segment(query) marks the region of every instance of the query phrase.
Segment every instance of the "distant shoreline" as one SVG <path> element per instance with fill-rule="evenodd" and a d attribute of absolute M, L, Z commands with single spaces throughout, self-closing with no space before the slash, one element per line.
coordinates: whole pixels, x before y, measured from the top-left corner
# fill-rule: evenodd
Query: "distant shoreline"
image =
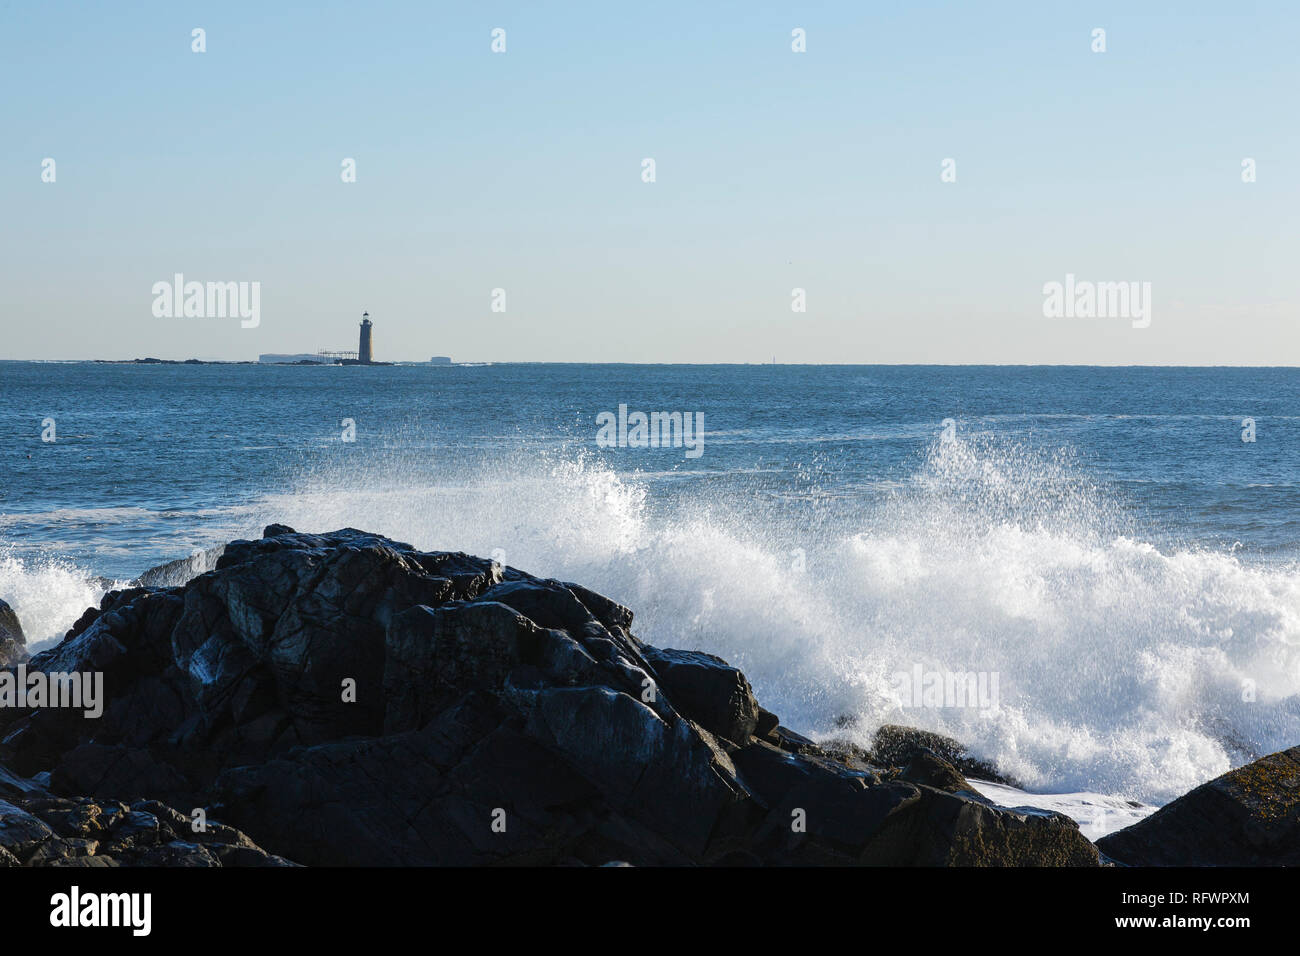
<path fill-rule="evenodd" d="M 167 360 L 148 357 L 143 358 L 116 360 L 95 359 L 90 361 L 97 364 L 136 365 L 254 365 L 259 363 L 246 360 L 201 360 L 197 359 L 175 360 Z"/>
<path fill-rule="evenodd" d="M 397 363 L 385 362 L 371 362 L 365 363 L 354 360 L 342 360 L 334 362 L 318 362 L 305 360 L 290 362 L 269 362 L 245 360 L 201 360 L 197 359 L 169 360 L 148 357 L 125 360 L 109 360 L 101 359 L 89 360 L 96 364 L 135 365 L 252 365 L 275 366 L 337 366 L 342 365 L 365 366 L 391 366 Z"/>

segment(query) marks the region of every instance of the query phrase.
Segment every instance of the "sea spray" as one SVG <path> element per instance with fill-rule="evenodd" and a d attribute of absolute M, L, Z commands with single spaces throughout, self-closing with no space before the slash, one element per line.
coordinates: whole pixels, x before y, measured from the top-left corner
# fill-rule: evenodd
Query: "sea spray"
<path fill-rule="evenodd" d="M 1090 791 L 1161 803 L 1256 755 L 1300 741 L 1300 567 L 1172 541 L 1135 518 L 1128 502 L 1069 447 L 1049 449 L 960 433 L 954 441 L 935 440 L 899 475 L 848 488 L 831 463 L 814 458 L 729 474 L 616 471 L 607 456 L 564 444 L 413 451 L 396 435 L 363 457 L 341 449 L 329 460 L 304 455 L 287 469 L 285 493 L 267 495 L 205 518 L 205 542 L 258 534 L 262 525 L 280 521 L 309 532 L 356 526 L 428 548 L 471 551 L 540 575 L 580 582 L 632 607 L 637 635 L 656 645 L 706 650 L 743 667 L 763 704 L 800 732 L 850 737 L 865 745 L 882 722 L 903 723 L 952 734 L 1030 788 L 1043 792 Z M 0 593 L 13 603 L 34 642 L 55 638 L 102 595 L 80 570 L 61 562 L 0 560 Z M 917 707 L 898 691 L 897 673 L 998 674 L 998 708 Z M 174 558 L 193 549 L 187 538 L 176 543 Z"/>
<path fill-rule="evenodd" d="M 25 632 L 29 653 L 35 653 L 57 641 L 88 607 L 97 605 L 105 592 L 104 582 L 96 581 L 90 573 L 64 558 L 36 554 L 19 556 L 11 550 L 0 550 L 0 596 L 12 606 Z"/>
<path fill-rule="evenodd" d="M 499 555 L 505 562 L 533 573 L 582 582 L 634 608 L 638 635 L 656 645 L 703 649 L 744 667 L 763 703 L 805 733 L 849 735 L 865 744 L 882 722 L 902 722 L 955 735 L 1032 788 L 1045 791 L 1090 790 L 1161 803 L 1237 764 L 1300 739 L 1300 574 L 1293 565 L 1255 566 L 1228 552 L 1154 546 L 1125 516 L 1121 500 L 1085 476 L 1070 452 L 1044 453 L 1001 441 L 936 442 L 897 488 L 847 509 L 843 496 L 809 493 L 775 505 L 727 494 L 671 497 L 660 480 L 616 472 L 586 453 L 495 455 L 488 461 L 370 463 L 368 481 L 347 469 L 306 473 L 293 494 L 265 499 L 262 517 L 314 531 L 352 524 L 425 546 Z M 926 671 L 999 674 L 998 708 L 908 707 L 892 678 L 919 666 Z"/>

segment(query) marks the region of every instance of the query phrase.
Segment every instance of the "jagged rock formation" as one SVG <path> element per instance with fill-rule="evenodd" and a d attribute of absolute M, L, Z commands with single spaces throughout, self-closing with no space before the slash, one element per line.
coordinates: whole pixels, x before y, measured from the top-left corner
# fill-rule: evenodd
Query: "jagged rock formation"
<path fill-rule="evenodd" d="M 134 587 L 139 586 L 154 588 L 182 586 L 201 574 L 214 569 L 221 555 L 224 551 L 226 545 L 219 545 L 193 554 L 186 558 L 178 559 L 148 570 L 130 584 Z"/>
<path fill-rule="evenodd" d="M 929 749 L 895 766 L 851 749 L 823 747 L 788 730 L 758 704 L 743 673 L 707 653 L 650 648 L 631 634 L 632 611 L 579 585 L 541 579 L 466 554 L 430 552 L 352 529 L 316 536 L 273 525 L 259 541 L 234 541 L 223 549 L 214 569 L 176 587 L 138 587 L 111 593 L 80 619 L 60 645 L 35 656 L 29 666 L 48 671 L 103 671 L 108 705 L 98 721 L 73 710 L 0 711 L 0 761 L 26 777 L 48 770 L 53 793 L 127 795 L 209 810 L 278 854 L 303 864 L 533 864 L 630 862 L 636 864 L 1098 865 L 1096 850 L 1069 819 L 1055 813 L 997 808 L 970 791 L 956 768 Z"/>
<path fill-rule="evenodd" d="M 1135 825 L 1100 838 L 1098 845 L 1106 855 L 1121 863 L 1137 866 L 1300 866 L 1300 746 L 1258 759 L 1196 788 Z"/>
<path fill-rule="evenodd" d="M 292 866 L 291 862 L 265 852 L 242 832 L 207 820 L 197 832 L 188 817 L 156 801 L 141 800 L 128 804 L 86 798 L 72 799 L 27 794 L 11 800 L 0 799 L 0 867 L 29 866 L 93 867 L 134 866 Z"/>
<path fill-rule="evenodd" d="M 0 667 L 12 666 L 24 662 L 27 656 L 25 635 L 15 612 L 7 602 L 0 600 Z"/>
<path fill-rule="evenodd" d="M 958 772 L 981 779 L 1016 786 L 1016 782 L 998 772 L 992 765 L 971 755 L 965 745 L 949 737 L 927 731 L 895 725 L 884 725 L 878 729 L 872 740 L 871 755 L 876 762 L 888 766 L 905 766 L 922 753 L 932 753 L 953 766 Z"/>

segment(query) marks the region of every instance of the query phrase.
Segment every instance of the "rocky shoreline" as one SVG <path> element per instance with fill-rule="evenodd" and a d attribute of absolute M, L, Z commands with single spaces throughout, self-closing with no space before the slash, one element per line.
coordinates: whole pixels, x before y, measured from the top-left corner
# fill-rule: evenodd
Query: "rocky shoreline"
<path fill-rule="evenodd" d="M 0 706 L 0 866 L 481 865 L 869 865 L 914 866 L 1293 865 L 1300 860 L 1300 747 L 1264 758 L 1203 786 L 1133 826 L 1092 843 L 1061 813 L 995 806 L 966 781 L 997 777 L 956 742 L 909 728 L 882 727 L 870 748 L 801 737 L 758 703 L 743 672 L 706 653 L 650 647 L 632 635 L 632 611 L 579 585 L 540 578 L 462 553 L 430 552 L 351 528 L 315 536 L 273 524 L 257 541 L 240 541 L 152 571 L 86 612 L 58 645 L 28 658 L 18 620 L 0 601 L 0 670 L 103 674 L 107 700 L 97 720 L 72 707 Z"/>
<path fill-rule="evenodd" d="M 257 365 L 257 362 L 242 360 L 202 360 L 193 358 L 184 360 L 169 360 L 152 357 L 145 357 L 126 360 L 115 360 L 97 359 L 93 360 L 95 364 L 130 365 L 186 365 L 190 366 L 207 365 Z"/>

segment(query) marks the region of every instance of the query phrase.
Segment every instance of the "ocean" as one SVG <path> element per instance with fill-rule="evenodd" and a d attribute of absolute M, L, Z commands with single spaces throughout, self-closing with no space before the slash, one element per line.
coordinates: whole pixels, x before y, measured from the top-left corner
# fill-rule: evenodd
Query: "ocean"
<path fill-rule="evenodd" d="M 1300 743 L 1300 369 L 1199 368 L 574 365 L 556 364 L 360 367 L 186 366 L 0 361 L 0 597 L 13 604 L 34 645 L 49 645 L 108 587 L 154 566 L 279 522 L 308 532 L 355 526 L 427 548 L 475 552 L 542 576 L 578 581 L 633 608 L 635 634 L 654 645 L 706 650 L 742 667 L 762 703 L 798 732 L 868 740 L 881 723 L 902 723 L 952 734 L 1034 794 L 1083 794 L 1156 806 L 1253 757 Z M 703 432 L 698 449 L 598 442 L 600 416 L 619 417 L 640 411 L 688 413 Z M 959 706 L 915 696 L 910 675 L 981 674 L 996 691 L 994 706 Z"/>

